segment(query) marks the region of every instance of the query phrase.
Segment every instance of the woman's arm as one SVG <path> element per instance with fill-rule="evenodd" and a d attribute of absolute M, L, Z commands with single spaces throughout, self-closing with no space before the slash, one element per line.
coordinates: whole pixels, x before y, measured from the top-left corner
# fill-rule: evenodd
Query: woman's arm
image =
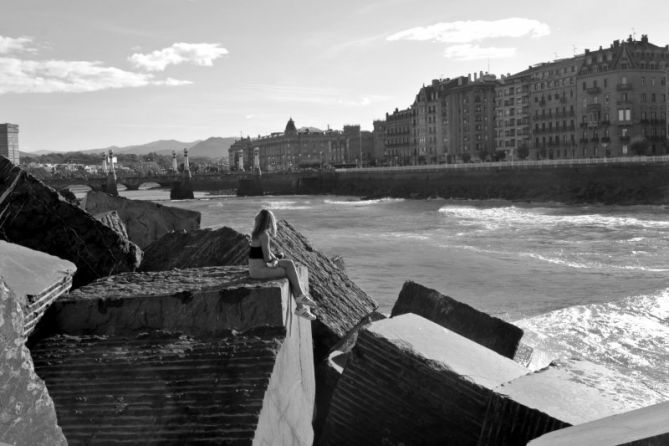
<path fill-rule="evenodd" d="M 270 238 L 267 232 L 262 232 L 259 236 L 259 238 L 265 262 L 272 262 L 277 259 L 273 254 L 270 248 Z"/>

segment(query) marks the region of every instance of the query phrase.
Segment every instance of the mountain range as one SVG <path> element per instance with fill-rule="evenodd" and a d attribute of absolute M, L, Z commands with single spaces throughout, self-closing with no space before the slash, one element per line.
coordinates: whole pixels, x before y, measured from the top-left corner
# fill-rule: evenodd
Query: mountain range
<path fill-rule="evenodd" d="M 111 149 L 115 153 L 143 155 L 153 152 L 163 155 L 168 155 L 175 151 L 180 155 L 184 148 L 188 148 L 190 157 L 204 157 L 216 159 L 224 158 L 228 159 L 228 149 L 237 138 L 233 137 L 211 137 L 204 140 L 199 140 L 191 142 L 183 142 L 175 140 L 160 140 L 138 145 L 134 145 L 121 147 L 117 146 L 113 146 L 102 148 L 83 150 L 76 151 L 91 154 L 107 152 Z M 47 150 L 32 152 L 20 152 L 20 156 L 33 156 L 54 152 Z"/>

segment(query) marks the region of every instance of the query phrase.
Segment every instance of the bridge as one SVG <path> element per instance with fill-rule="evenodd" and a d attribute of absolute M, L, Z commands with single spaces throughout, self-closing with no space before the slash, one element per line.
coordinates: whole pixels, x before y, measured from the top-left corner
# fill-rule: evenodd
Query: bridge
<path fill-rule="evenodd" d="M 215 190 L 236 189 L 238 181 L 248 175 L 238 174 L 224 174 L 217 173 L 213 174 L 196 174 L 192 175 L 191 182 L 193 189 L 202 191 Z M 116 184 L 125 186 L 129 190 L 137 190 L 144 185 L 153 184 L 157 184 L 161 187 L 166 188 L 172 188 L 176 182 L 180 182 L 182 178 L 181 175 L 167 174 L 169 175 L 145 176 L 141 175 L 125 176 L 117 174 Z M 93 176 L 66 178 L 53 177 L 45 179 L 44 183 L 58 190 L 71 188 L 75 186 L 86 186 L 94 190 L 104 190 L 108 180 L 106 175 L 97 175 Z"/>

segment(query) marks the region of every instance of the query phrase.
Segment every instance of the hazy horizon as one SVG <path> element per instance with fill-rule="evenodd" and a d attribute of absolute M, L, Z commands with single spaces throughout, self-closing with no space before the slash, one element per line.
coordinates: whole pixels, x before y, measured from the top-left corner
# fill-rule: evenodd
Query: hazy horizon
<path fill-rule="evenodd" d="M 28 0 L 4 3 L 0 22 L 0 122 L 18 123 L 21 152 L 44 150 L 69 151 L 144 144 L 158 140 L 196 141 L 213 137 L 259 136 L 282 130 L 291 116 L 298 126 L 340 129 L 346 124 L 358 124 L 371 131 L 373 120 L 384 118 L 386 112 L 410 106 L 421 86 L 435 79 L 488 71 L 497 75 L 521 71 L 528 66 L 611 44 L 613 40 L 648 34 L 650 42 L 664 47 L 669 41 L 669 29 L 662 23 L 669 6 L 657 0 L 629 4 L 621 1 L 561 2 L 557 8 L 531 2 L 468 2 L 454 6 L 434 0 L 339 1 L 333 6 L 315 1 L 274 2 L 269 0 L 230 3 L 210 0 L 121 0 L 114 2 L 92 2 L 84 0 Z"/>

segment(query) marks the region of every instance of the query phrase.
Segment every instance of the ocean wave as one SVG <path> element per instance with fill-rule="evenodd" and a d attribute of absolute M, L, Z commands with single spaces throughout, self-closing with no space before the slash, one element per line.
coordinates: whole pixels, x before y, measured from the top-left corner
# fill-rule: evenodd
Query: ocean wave
<path fill-rule="evenodd" d="M 304 210 L 311 209 L 311 206 L 305 205 L 308 203 L 303 203 L 298 205 L 296 201 L 273 201 L 264 203 L 264 207 L 271 210 Z"/>
<path fill-rule="evenodd" d="M 381 204 L 399 202 L 406 201 L 401 198 L 379 198 L 381 199 L 357 200 L 335 200 L 325 199 L 323 203 L 336 205 L 355 206 L 367 206 L 377 204 Z"/>
<path fill-rule="evenodd" d="M 602 365 L 619 368 L 634 376 L 654 389 L 662 392 L 665 398 L 669 398 L 669 355 L 667 339 L 669 339 L 669 287 L 652 294 L 634 296 L 608 303 L 573 306 L 514 322 L 528 332 L 526 341 L 531 345 L 541 350 L 557 353 L 564 357 L 582 358 Z"/>
<path fill-rule="evenodd" d="M 634 227 L 649 229 L 669 229 L 669 221 L 641 219 L 636 217 L 629 217 L 613 216 L 594 213 L 590 214 L 568 215 L 554 215 L 550 214 L 553 210 L 549 208 L 522 208 L 514 206 L 491 208 L 482 208 L 471 206 L 459 206 L 447 205 L 442 207 L 437 211 L 446 216 L 465 221 L 492 221 L 517 226 L 541 226 L 546 227 L 561 226 L 589 226 L 609 228 Z"/>
<path fill-rule="evenodd" d="M 642 265 L 625 265 L 607 264 L 600 262 L 580 262 L 557 257 L 550 257 L 535 253 L 518 253 L 522 257 L 527 257 L 553 264 L 578 269 L 594 269 L 606 271 L 609 270 L 624 270 L 631 271 L 654 272 L 669 272 L 669 269 Z"/>
<path fill-rule="evenodd" d="M 519 255 L 522 257 L 527 257 L 558 265 L 565 266 L 578 269 L 590 269 L 603 266 L 600 264 L 589 264 L 577 262 L 559 258 L 551 257 L 547 257 L 539 254 L 533 253 L 520 253 Z"/>

